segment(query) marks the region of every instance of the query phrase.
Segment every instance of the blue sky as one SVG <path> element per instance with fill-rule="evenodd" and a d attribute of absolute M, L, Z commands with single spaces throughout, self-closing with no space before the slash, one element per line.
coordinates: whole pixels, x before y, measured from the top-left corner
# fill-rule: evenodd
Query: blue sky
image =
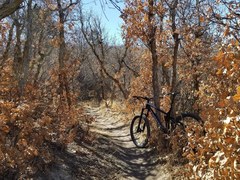
<path fill-rule="evenodd" d="M 83 8 L 83 9 L 88 11 L 91 10 L 92 10 L 92 12 L 101 18 L 102 24 L 104 26 L 110 37 L 115 37 L 117 42 L 118 43 L 122 44 L 121 31 L 121 25 L 123 22 L 121 18 L 118 16 L 120 16 L 120 12 L 111 5 L 110 3 L 101 5 L 100 0 L 82 0 Z M 123 8 L 123 4 L 119 4 L 122 6 Z"/>

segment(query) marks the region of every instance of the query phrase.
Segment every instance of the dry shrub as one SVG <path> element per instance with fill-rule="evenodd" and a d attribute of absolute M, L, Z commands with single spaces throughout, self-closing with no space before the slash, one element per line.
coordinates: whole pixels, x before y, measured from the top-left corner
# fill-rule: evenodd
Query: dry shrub
<path fill-rule="evenodd" d="M 232 118 L 228 117 L 227 119 L 223 121 L 218 119 L 217 115 L 211 114 L 211 121 L 210 119 L 205 123 L 205 127 L 206 135 L 200 138 L 196 139 L 189 139 L 189 143 L 185 150 L 185 154 L 190 163 L 186 166 L 189 171 L 187 175 L 193 179 L 197 178 L 208 179 L 212 178 L 213 179 L 226 177 L 230 177 L 233 179 L 239 179 L 240 175 L 240 154 L 239 150 L 240 148 L 239 144 L 240 126 L 239 118 Z M 194 148 L 198 148 L 198 151 L 193 151 Z"/>
<path fill-rule="evenodd" d="M 76 103 L 71 105 L 71 109 L 64 104 L 54 102 L 53 99 L 59 99 L 52 85 L 51 89 L 43 90 L 28 83 L 25 88 L 26 96 L 19 98 L 17 88 L 18 87 L 13 74 L 11 61 L 7 66 L 2 70 L 0 86 L 1 86 L 0 99 L 0 176 L 10 179 L 23 178 L 28 178 L 34 175 L 38 171 L 43 171 L 45 166 L 52 161 L 54 157 L 50 148 L 49 143 L 53 143 L 57 144 L 63 149 L 67 147 L 67 144 L 75 140 L 76 136 L 80 133 L 84 138 L 84 132 L 79 132 L 84 130 L 81 126 L 81 122 L 89 123 L 93 120 L 85 115 L 84 114 L 82 108 L 77 106 Z M 73 95 L 71 99 L 75 99 Z"/>
<path fill-rule="evenodd" d="M 187 139 L 183 134 L 182 128 L 178 128 L 178 126 L 172 133 L 171 131 L 170 138 L 170 144 L 172 155 L 171 159 L 170 160 L 172 165 L 182 165 L 187 163 L 188 162 L 186 158 L 184 157 L 183 156 L 183 149 L 186 145 L 187 141 Z"/>
<path fill-rule="evenodd" d="M 36 173 L 42 163 L 42 165 L 50 163 L 53 159 L 48 146 L 48 142 L 55 143 L 59 145 L 62 149 L 66 148 L 68 143 L 73 142 L 80 132 L 83 140 L 84 134 L 78 130 L 83 130 L 79 124 L 79 114 L 83 113 L 81 109 L 74 108 L 69 111 L 62 112 L 61 114 L 57 114 L 51 106 L 48 106 L 34 102 L 29 102 L 18 104 L 12 102 L 2 101 L 0 103 L 1 113 L 0 118 L 1 116 L 0 132 L 1 136 L 0 157 L 1 164 L 0 169 L 1 174 L 7 173 L 9 176 L 9 172 L 15 172 L 23 177 L 28 177 Z M 80 116 L 82 121 L 87 121 L 92 119 L 82 116 Z M 42 105 L 45 108 L 41 111 Z"/>
<path fill-rule="evenodd" d="M 185 149 L 185 155 L 189 161 L 187 168 L 186 176 L 192 179 L 240 179 L 240 147 L 239 143 L 240 129 L 239 107 L 240 93 L 239 82 L 240 73 L 237 69 L 239 70 L 239 59 L 240 61 L 239 50 L 237 52 L 234 44 L 227 46 L 226 50 L 221 50 L 214 59 L 217 63 L 216 70 L 200 88 L 199 94 L 200 98 L 198 103 L 202 108 L 202 118 L 204 119 L 205 123 L 204 127 L 206 132 L 205 136 L 197 138 L 191 138 Z M 193 150 L 197 148 L 198 152 Z"/>

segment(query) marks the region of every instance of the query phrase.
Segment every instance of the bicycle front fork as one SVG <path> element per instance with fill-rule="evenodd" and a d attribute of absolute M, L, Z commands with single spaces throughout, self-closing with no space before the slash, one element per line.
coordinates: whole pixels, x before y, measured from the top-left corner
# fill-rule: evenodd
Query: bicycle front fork
<path fill-rule="evenodd" d="M 146 108 L 142 108 L 142 109 L 139 122 L 137 131 L 139 132 L 143 132 L 145 130 L 145 126 L 146 126 L 143 119 L 144 117 L 145 119 L 148 115 L 148 112 L 146 115 L 144 112 Z M 142 121 L 143 121 L 144 124 L 142 124 Z M 141 126 L 142 125 L 142 128 Z"/>

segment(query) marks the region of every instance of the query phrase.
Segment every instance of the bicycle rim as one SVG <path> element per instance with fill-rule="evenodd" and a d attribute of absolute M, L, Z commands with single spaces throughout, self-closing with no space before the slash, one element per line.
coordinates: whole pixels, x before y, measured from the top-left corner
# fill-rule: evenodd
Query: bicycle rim
<path fill-rule="evenodd" d="M 145 119 L 144 116 L 141 120 L 140 116 L 136 116 L 132 121 L 130 129 L 130 132 L 133 143 L 138 147 L 146 147 L 147 143 L 148 145 L 148 141 L 150 134 L 150 128 L 149 123 L 146 117 Z"/>
<path fill-rule="evenodd" d="M 182 147 L 191 146 L 192 149 L 196 149 L 198 145 L 198 141 L 204 136 L 204 129 L 202 124 L 202 120 L 197 116 L 196 117 L 192 114 L 185 114 L 183 117 L 182 115 L 180 119 L 179 117 L 179 125 L 174 129 L 175 135 L 177 134 L 179 140 L 178 140 Z"/>

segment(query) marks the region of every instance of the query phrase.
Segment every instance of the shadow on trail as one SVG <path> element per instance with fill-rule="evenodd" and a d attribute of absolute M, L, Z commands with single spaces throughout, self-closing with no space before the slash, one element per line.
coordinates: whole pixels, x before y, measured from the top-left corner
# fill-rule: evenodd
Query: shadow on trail
<path fill-rule="evenodd" d="M 104 127 L 99 130 L 111 131 L 118 130 L 122 130 L 124 128 L 128 127 L 128 125 L 120 125 L 122 126 L 110 127 Z M 106 126 L 106 124 L 102 123 L 101 126 Z M 96 128 L 96 126 L 94 126 L 92 125 L 92 126 L 89 127 Z"/>
<path fill-rule="evenodd" d="M 119 173 L 121 172 L 120 176 L 126 178 L 144 179 L 149 176 L 154 176 L 154 174 L 149 173 L 159 164 L 164 164 L 167 162 L 163 161 L 162 162 L 158 159 L 155 159 L 156 152 L 155 150 L 145 149 L 138 149 L 134 147 L 130 148 L 121 146 L 109 137 L 104 136 L 100 135 L 100 137 L 92 144 L 85 144 L 87 143 L 81 144 L 90 151 L 91 151 L 93 155 L 94 155 L 100 159 L 104 159 L 106 163 L 105 164 L 102 168 L 115 167 L 115 173 L 117 174 L 112 174 L 110 180 L 112 177 L 117 178 Z M 111 172 L 112 171 L 109 171 L 109 176 Z"/>
<path fill-rule="evenodd" d="M 90 109 L 88 109 L 88 113 L 96 117 L 96 121 L 93 125 L 94 132 L 97 133 L 97 138 L 93 144 L 94 148 L 89 144 L 84 144 L 87 149 L 91 150 L 93 154 L 103 155 L 101 156 L 106 159 L 106 164 L 110 164 L 116 167 L 117 171 L 112 177 L 118 178 L 118 177 L 126 179 L 145 179 L 150 176 L 155 176 L 155 174 L 151 174 L 152 170 L 156 169 L 156 166 L 160 164 L 166 164 L 166 160 L 161 160 L 157 157 L 157 153 L 155 149 L 145 148 L 136 148 L 131 140 L 130 135 L 129 129 L 130 125 L 130 121 L 127 122 L 125 121 L 126 117 L 121 115 L 121 113 L 117 113 L 113 112 L 111 115 L 111 111 L 107 110 L 106 112 L 101 111 L 101 112 Z"/>
<path fill-rule="evenodd" d="M 62 150 L 56 150 L 55 157 L 57 159 L 57 163 L 53 164 L 47 168 L 49 169 L 40 175 L 38 179 L 72 179 L 144 179 L 151 176 L 154 177 L 155 175 L 152 170 L 156 169 L 156 166 L 160 164 L 166 164 L 166 160 L 161 160 L 157 157 L 157 153 L 155 149 L 145 148 L 136 148 L 131 141 L 129 131 L 129 123 L 124 123 L 120 118 L 110 115 L 106 117 L 93 108 L 93 110 L 90 109 L 88 113 L 98 118 L 90 128 L 90 133 L 94 135 L 95 139 L 91 141 L 89 140 L 85 141 L 81 139 L 76 140 L 68 149 Z M 56 145 L 52 144 L 53 148 L 57 149 Z"/>

